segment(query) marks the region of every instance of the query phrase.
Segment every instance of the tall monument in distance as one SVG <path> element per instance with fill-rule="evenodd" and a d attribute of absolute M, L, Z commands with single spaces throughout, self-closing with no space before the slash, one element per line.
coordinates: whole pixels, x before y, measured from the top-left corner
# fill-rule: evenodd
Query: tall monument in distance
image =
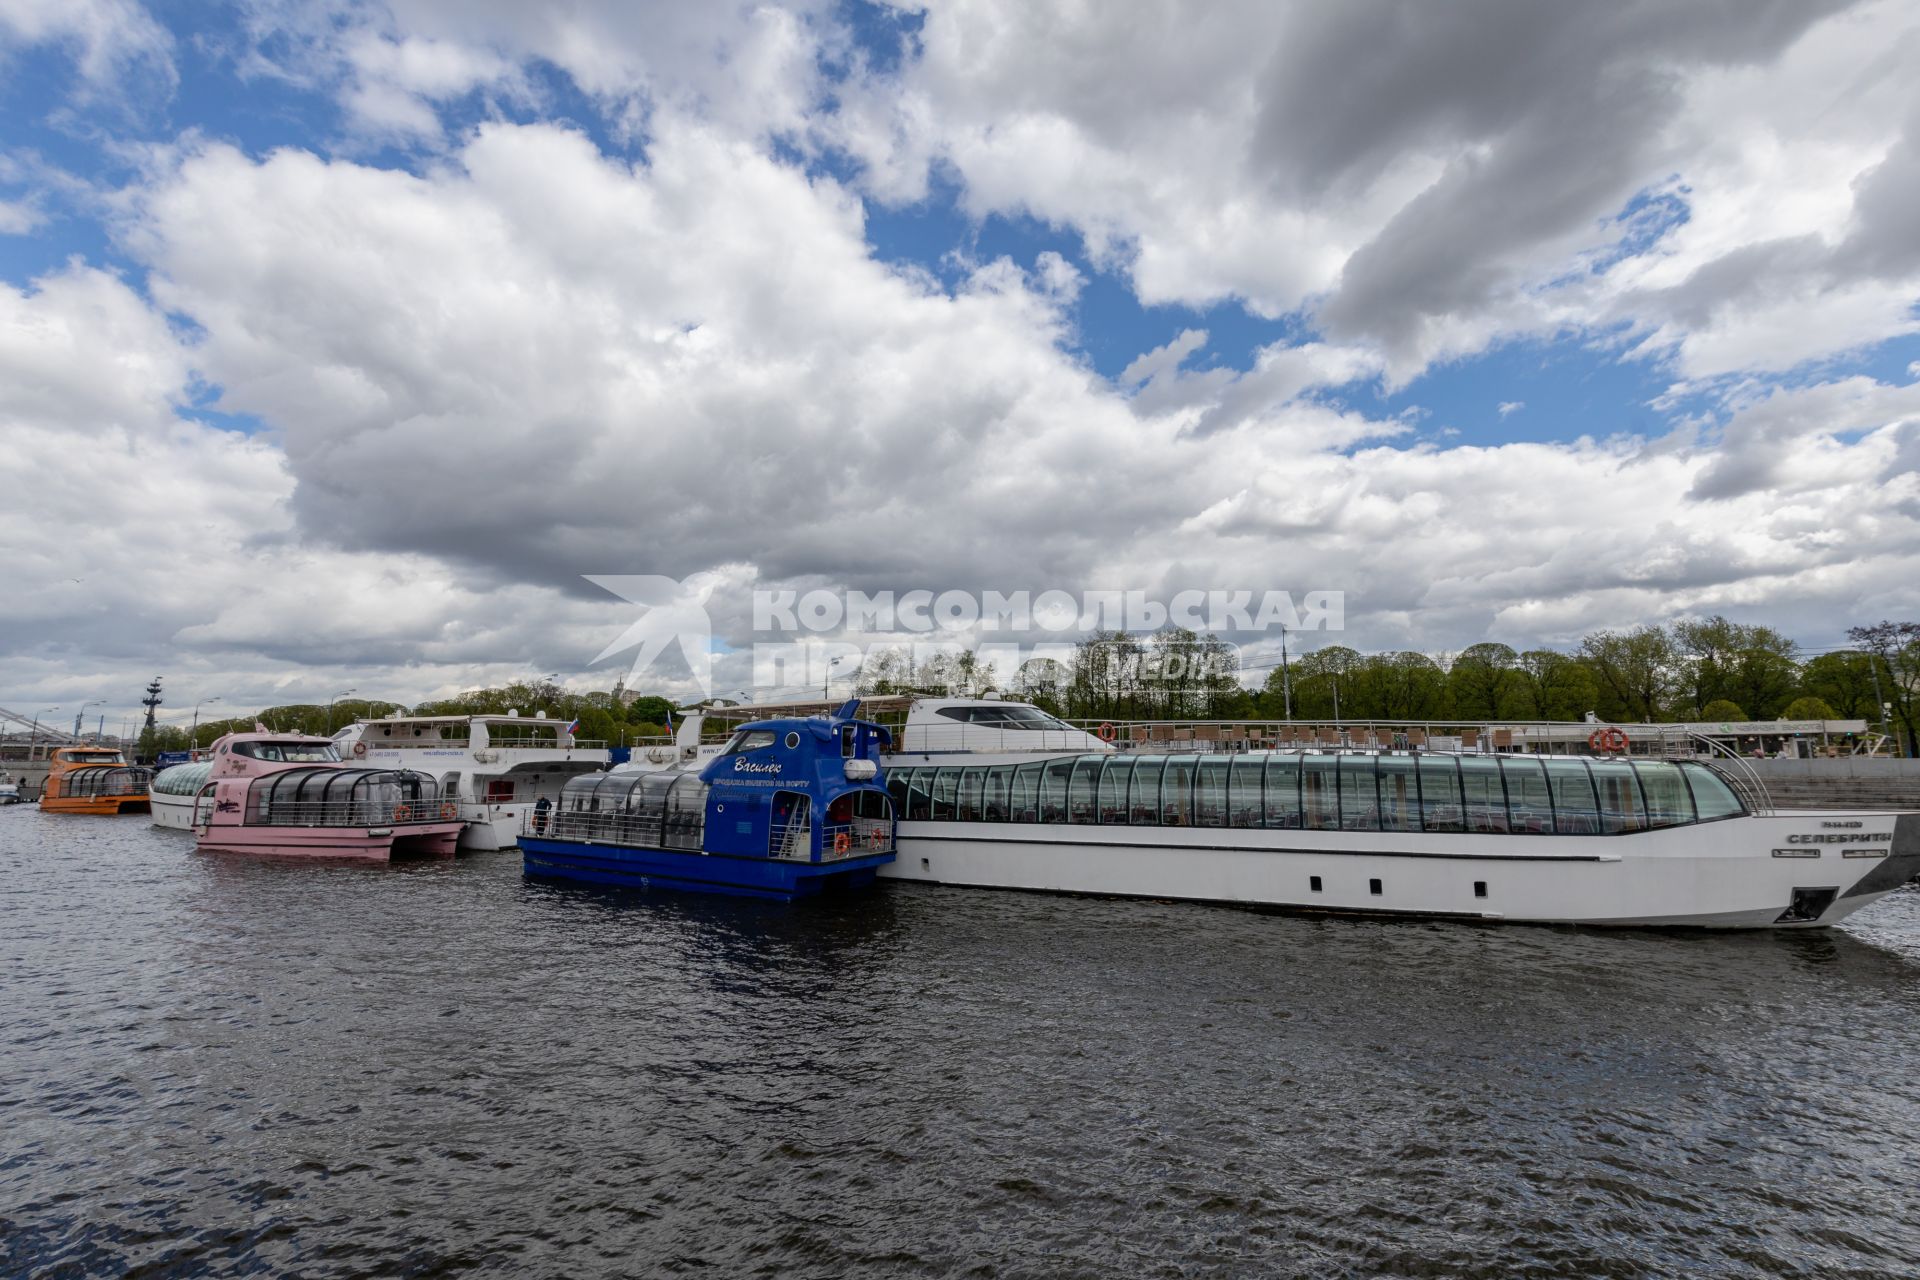
<path fill-rule="evenodd" d="M 148 735 L 155 731 L 157 709 L 162 703 L 161 689 L 162 677 L 156 675 L 146 688 L 146 696 L 141 702 L 146 708 L 145 730 Z"/>

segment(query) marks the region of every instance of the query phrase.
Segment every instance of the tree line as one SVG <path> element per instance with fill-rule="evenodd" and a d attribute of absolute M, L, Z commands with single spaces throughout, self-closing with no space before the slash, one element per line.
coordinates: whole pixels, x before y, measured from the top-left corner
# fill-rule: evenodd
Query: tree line
<path fill-rule="evenodd" d="M 1794 642 L 1773 628 L 1714 617 L 1590 634 L 1570 649 L 1516 649 L 1487 641 L 1448 655 L 1404 651 L 1367 654 L 1329 644 L 1259 672 L 1240 668 L 1235 649 L 1218 638 L 1170 627 L 1149 635 L 1099 631 L 1078 642 L 1068 660 L 1038 659 L 1023 665 L 1003 692 L 1070 719 L 1282 719 L 1290 706 L 1295 720 L 1581 720 L 1589 712 L 1613 722 L 1863 719 L 1898 734 L 1908 755 L 1920 755 L 1920 623 L 1887 621 L 1848 630 L 1851 649 L 1803 657 Z M 200 723 L 193 743 L 204 748 L 226 732 L 249 730 L 257 720 L 275 731 L 325 735 L 354 720 L 408 712 L 418 715 L 522 714 L 581 720 L 578 737 L 614 744 L 664 733 L 676 702 L 656 694 L 625 700 L 616 692 L 571 693 L 551 681 L 529 681 L 413 705 L 364 700 L 272 706 L 254 715 Z M 998 688 L 993 670 L 968 651 L 935 655 L 917 666 L 905 649 L 871 653 L 855 677 L 855 691 L 866 696 L 915 692 L 973 697 Z M 188 746 L 185 728 L 165 725 L 140 737 L 141 756 Z"/>
<path fill-rule="evenodd" d="M 1239 670 L 1230 645 L 1174 627 L 1145 637 L 1103 631 L 1080 641 L 1069 661 L 1035 660 L 1022 667 L 1008 692 L 1070 719 L 1282 719 L 1321 720 L 1579 721 L 1589 713 L 1616 722 L 1862 719 L 1898 733 L 1910 755 L 1916 752 L 1916 701 L 1920 696 L 1920 623 L 1888 621 L 1849 629 L 1853 649 L 1803 657 L 1794 642 L 1773 628 L 1716 617 L 1591 634 L 1569 649 L 1517 649 L 1488 641 L 1448 655 L 1405 651 L 1365 654 L 1343 645 L 1327 645 L 1260 672 Z M 987 671 L 960 658 L 942 656 L 915 670 L 897 654 L 885 668 L 862 672 L 861 692 L 931 691 L 975 696 L 993 687 Z"/>

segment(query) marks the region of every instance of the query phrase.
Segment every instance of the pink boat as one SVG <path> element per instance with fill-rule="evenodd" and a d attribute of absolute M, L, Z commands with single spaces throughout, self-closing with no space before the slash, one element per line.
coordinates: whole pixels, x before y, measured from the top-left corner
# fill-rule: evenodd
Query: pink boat
<path fill-rule="evenodd" d="M 262 732 L 227 734 L 210 749 L 211 775 L 194 800 L 193 826 L 199 849 L 277 856 L 307 856 L 385 860 L 398 856 L 453 857 L 463 825 L 454 802 L 442 799 L 435 779 L 413 770 L 346 766 L 329 739 Z"/>

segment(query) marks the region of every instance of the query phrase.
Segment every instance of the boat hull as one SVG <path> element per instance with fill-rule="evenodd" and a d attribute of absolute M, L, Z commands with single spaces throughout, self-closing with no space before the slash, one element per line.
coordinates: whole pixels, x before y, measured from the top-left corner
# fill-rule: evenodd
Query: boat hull
<path fill-rule="evenodd" d="M 107 815 L 148 812 L 150 799 L 144 794 L 120 796 L 79 797 L 49 796 L 43 794 L 39 804 L 43 811 L 53 813 Z"/>
<path fill-rule="evenodd" d="M 605 844 L 521 836 L 525 875 L 570 880 L 598 885 L 720 894 L 781 901 L 866 887 L 874 881 L 877 869 L 894 857 L 891 851 L 818 863 Z"/>
<path fill-rule="evenodd" d="M 261 825 L 216 825 L 198 834 L 197 847 L 203 852 L 275 857 L 301 857 L 387 861 L 397 857 L 453 858 L 462 824 L 458 820 L 380 828 L 281 827 Z"/>
<path fill-rule="evenodd" d="M 1606 926 L 1740 928 L 1829 926 L 1920 874 L 1920 815 L 1819 813 L 1762 815 L 1610 837 L 1496 836 L 901 821 L 898 858 L 878 873 L 885 878 L 951 885 L 1216 902 L 1297 910 Z M 1894 838 L 1860 850 L 1803 841 L 1853 817 Z"/>
<path fill-rule="evenodd" d="M 180 796 L 155 791 L 149 795 L 151 825 L 161 828 L 192 831 L 194 824 L 195 797 L 190 795 Z"/>

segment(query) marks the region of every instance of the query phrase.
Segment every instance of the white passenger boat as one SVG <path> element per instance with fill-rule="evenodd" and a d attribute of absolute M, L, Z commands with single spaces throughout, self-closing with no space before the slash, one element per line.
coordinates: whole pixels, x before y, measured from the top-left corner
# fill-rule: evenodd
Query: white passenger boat
<path fill-rule="evenodd" d="M 10 772 L 0 768 L 0 805 L 9 805 L 19 803 L 21 799 L 20 785 Z"/>
<path fill-rule="evenodd" d="M 1920 813 L 1774 810 L 1755 780 L 1700 760 L 1423 752 L 1126 752 L 1025 705 L 988 699 L 869 699 L 863 712 L 885 722 L 883 702 L 905 703 L 906 716 L 882 765 L 899 820 L 898 857 L 881 876 L 937 884 L 1210 901 L 1316 911 L 1595 925 L 1746 927 L 1830 925 L 1920 875 Z M 692 715 L 765 715 L 763 707 L 696 710 Z"/>
<path fill-rule="evenodd" d="M 503 715 L 393 717 L 361 721 L 333 735 L 343 759 L 353 763 L 408 769 L 427 774 L 438 782 L 442 800 L 453 802 L 466 826 L 459 839 L 460 849 L 491 850 L 516 846 L 524 819 L 542 798 L 557 805 L 566 782 L 573 777 L 606 769 L 611 757 L 604 744 L 577 741 L 570 725 L 539 713 L 528 718 L 511 713 Z"/>
<path fill-rule="evenodd" d="M 151 826 L 189 831 L 194 828 L 195 799 L 209 778 L 213 767 L 211 760 L 174 764 L 156 773 L 149 785 Z M 318 759 L 338 760 L 330 746 L 307 748 Z"/>

